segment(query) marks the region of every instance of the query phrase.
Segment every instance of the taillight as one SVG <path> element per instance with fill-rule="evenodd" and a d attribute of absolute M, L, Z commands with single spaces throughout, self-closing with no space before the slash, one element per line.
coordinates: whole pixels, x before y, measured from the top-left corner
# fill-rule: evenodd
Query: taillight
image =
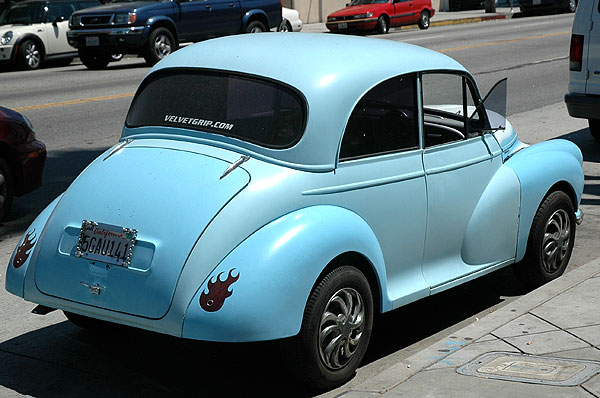
<path fill-rule="evenodd" d="M 582 69 L 583 48 L 584 40 L 584 35 L 572 34 L 570 46 L 570 71 L 581 71 Z"/>

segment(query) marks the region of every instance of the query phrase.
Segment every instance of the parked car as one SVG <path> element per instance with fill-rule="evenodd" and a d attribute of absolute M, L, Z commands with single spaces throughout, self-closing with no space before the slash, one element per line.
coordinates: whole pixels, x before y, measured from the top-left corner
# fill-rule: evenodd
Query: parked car
<path fill-rule="evenodd" d="M 555 11 L 561 11 L 571 13 L 576 12 L 578 0 L 519 0 L 520 8 L 521 12 L 528 14 L 535 12 L 546 11 L 550 10 Z"/>
<path fill-rule="evenodd" d="M 148 65 L 153 65 L 176 50 L 181 42 L 193 42 L 213 37 L 243 33 L 255 33 L 267 31 L 280 25 L 282 16 L 280 0 L 195 0 L 189 1 L 167 0 L 132 1 L 126 0 L 117 0 L 109 4 L 89 10 L 74 13 L 71 18 L 68 39 L 70 45 L 78 49 L 79 56 L 83 64 L 90 69 L 101 69 L 106 67 L 111 60 L 111 54 L 137 54 L 143 57 Z"/>
<path fill-rule="evenodd" d="M 569 114 L 573 117 L 588 119 L 590 132 L 595 139 L 600 142 L 600 14 L 598 0 L 581 0 L 573 22 L 570 49 L 570 80 L 565 100 Z"/>
<path fill-rule="evenodd" d="M 42 1 L 30 0 L 13 4 L 0 15 L 0 63 L 15 63 L 24 70 L 38 69 L 45 61 L 56 60 L 67 66 L 77 54 L 68 44 L 66 34 L 68 27 L 68 19 L 73 12 L 77 10 L 102 4 L 96 0 L 48 0 Z"/>
<path fill-rule="evenodd" d="M 288 32 L 298 32 L 302 30 L 302 25 L 303 25 L 302 21 L 299 16 L 299 12 L 296 10 L 283 7 L 282 6 L 282 15 L 283 19 L 277 31 Z"/>
<path fill-rule="evenodd" d="M 128 112 L 120 142 L 92 162 L 62 195 L 46 208 L 26 231 L 7 267 L 6 290 L 39 305 L 38 313 L 60 308 L 76 324 L 91 328 L 99 320 L 124 324 L 184 338 L 211 341 L 240 342 L 281 339 L 289 366 L 312 387 L 330 388 L 350 379 L 368 347 L 374 316 L 510 265 L 528 282 L 538 285 L 559 277 L 566 268 L 573 247 L 576 224 L 583 217 L 579 206 L 584 184 L 580 148 L 563 139 L 526 146 L 502 114 L 506 104 L 506 79 L 499 82 L 483 103 L 472 75 L 454 59 L 431 50 L 393 41 L 338 35 L 292 33 L 234 36 L 206 41 L 180 50 L 158 63 L 141 83 Z"/>
<path fill-rule="evenodd" d="M 41 141 L 37 140 L 31 123 L 24 115 L 4 107 L 0 107 L 0 221 L 4 219 L 10 209 L 14 196 L 20 196 L 32 191 L 41 185 L 43 169 L 46 157 L 46 151 L 45 146 Z"/>
<path fill-rule="evenodd" d="M 346 8 L 334 12 L 327 17 L 326 27 L 332 32 L 338 33 L 356 31 L 367 31 L 376 30 L 382 34 L 387 33 L 390 27 L 396 27 L 404 25 L 418 24 L 420 29 L 427 29 L 430 23 L 430 19 L 435 13 L 430 0 L 352 0 Z"/>

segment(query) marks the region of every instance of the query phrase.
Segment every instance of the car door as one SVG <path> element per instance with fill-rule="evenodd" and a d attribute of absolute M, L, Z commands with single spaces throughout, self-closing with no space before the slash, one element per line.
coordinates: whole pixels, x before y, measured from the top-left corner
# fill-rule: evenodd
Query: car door
<path fill-rule="evenodd" d="M 382 250 L 386 266 L 388 294 L 396 307 L 429 294 L 429 289 L 422 276 L 421 268 L 426 222 L 426 190 L 418 128 L 416 85 L 416 74 L 395 77 L 381 83 L 366 93 L 356 106 L 349 119 L 342 139 L 338 165 L 335 174 L 336 186 L 328 190 L 332 192 L 332 203 L 336 203 L 357 213 L 367 222 L 374 232 Z"/>
<path fill-rule="evenodd" d="M 475 121 L 468 123 L 467 114 L 474 109 L 474 101 L 479 101 L 474 84 L 466 74 L 440 72 L 422 74 L 423 139 L 424 143 L 423 161 L 427 188 L 427 227 L 423 265 L 423 275 L 433 291 L 450 287 L 460 282 L 462 278 L 493 267 L 504 265 L 515 257 L 520 198 L 519 183 L 513 171 L 503 165 L 500 146 L 493 136 L 481 128 L 487 121 L 486 113 L 481 113 Z"/>
<path fill-rule="evenodd" d="M 211 36 L 219 36 L 239 33 L 241 26 L 241 11 L 239 2 L 231 0 L 212 0 L 210 3 L 209 29 Z"/>
<path fill-rule="evenodd" d="M 414 23 L 415 16 L 416 12 L 414 8 L 414 4 L 415 0 L 393 0 L 394 6 L 394 15 L 391 19 L 391 26 L 399 26 Z"/>
<path fill-rule="evenodd" d="M 46 51 L 47 55 L 54 55 L 63 53 L 74 52 L 73 48 L 68 43 L 66 35 L 68 28 L 68 20 L 71 15 L 76 9 L 75 2 L 53 2 L 49 3 L 45 26 L 46 40 Z"/>
<path fill-rule="evenodd" d="M 180 22 L 179 27 L 179 33 L 184 41 L 197 41 L 203 38 L 210 36 L 211 28 L 210 29 L 211 19 L 211 11 L 213 0 L 198 0 L 184 1 L 182 0 L 177 2 L 179 9 L 179 18 Z"/>

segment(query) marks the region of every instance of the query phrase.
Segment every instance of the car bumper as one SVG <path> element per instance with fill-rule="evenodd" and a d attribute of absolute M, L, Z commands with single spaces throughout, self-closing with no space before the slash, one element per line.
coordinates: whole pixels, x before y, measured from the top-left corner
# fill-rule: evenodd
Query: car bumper
<path fill-rule="evenodd" d="M 326 22 L 326 28 L 332 32 L 340 32 L 362 30 L 372 30 L 376 28 L 377 22 L 377 18 L 366 18 L 368 19 L 352 20 L 344 21 Z"/>
<path fill-rule="evenodd" d="M 120 49 L 133 49 L 138 48 L 143 44 L 146 31 L 146 26 L 137 26 L 135 27 L 98 29 L 90 30 L 73 30 L 67 32 L 67 39 L 70 45 L 81 50 L 98 51 L 102 51 Z M 98 40 L 92 40 L 95 36 Z"/>
<path fill-rule="evenodd" d="M 13 50 L 14 46 L 12 45 L 3 45 L 5 46 L 0 46 L 0 63 L 6 63 L 12 61 Z"/>
<path fill-rule="evenodd" d="M 578 209 L 575 214 L 576 220 L 576 224 L 579 225 L 583 222 L 584 215 L 581 209 Z"/>
<path fill-rule="evenodd" d="M 570 116 L 577 118 L 598 118 L 598 109 L 600 109 L 600 96 L 591 95 L 575 94 L 569 93 L 565 95 L 565 101 Z"/>
<path fill-rule="evenodd" d="M 17 185 L 15 194 L 19 196 L 28 193 L 42 185 L 42 175 L 47 153 L 45 145 L 41 141 L 35 140 L 33 141 L 16 147 L 15 151 L 21 167 L 22 180 Z"/>

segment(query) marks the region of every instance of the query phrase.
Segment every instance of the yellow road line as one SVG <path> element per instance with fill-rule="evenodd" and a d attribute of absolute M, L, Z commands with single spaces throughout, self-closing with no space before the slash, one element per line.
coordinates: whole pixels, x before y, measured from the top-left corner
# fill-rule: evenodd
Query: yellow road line
<path fill-rule="evenodd" d="M 556 33 L 551 33 L 542 35 L 538 35 L 521 38 L 495 41 L 491 42 L 481 43 L 457 47 L 438 50 L 438 52 L 444 53 L 448 52 L 459 51 L 469 49 L 491 46 L 530 40 L 539 39 L 557 36 L 570 34 L 572 32 L 558 32 Z"/>
<path fill-rule="evenodd" d="M 16 108 L 13 109 L 19 112 L 30 110 L 36 110 L 57 107 L 86 103 L 124 98 L 131 97 L 136 93 L 131 92 L 130 93 L 114 94 L 116 95 L 104 96 L 96 97 L 66 101 L 49 103 L 44 104 L 27 106 Z"/>

